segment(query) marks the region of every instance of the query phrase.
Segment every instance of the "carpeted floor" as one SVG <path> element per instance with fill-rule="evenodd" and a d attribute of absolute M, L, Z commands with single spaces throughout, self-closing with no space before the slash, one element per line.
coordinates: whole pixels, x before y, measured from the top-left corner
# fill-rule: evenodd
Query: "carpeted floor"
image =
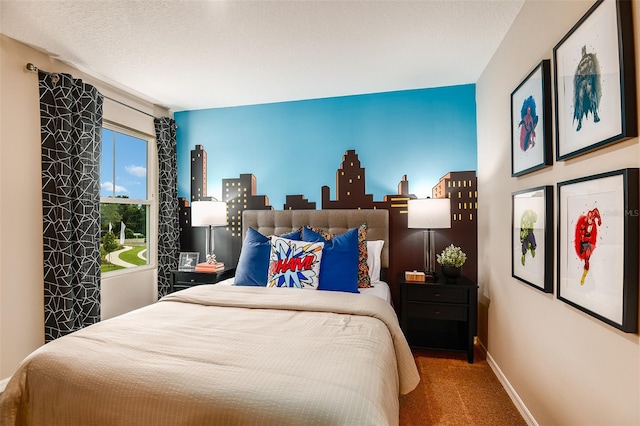
<path fill-rule="evenodd" d="M 413 351 L 420 374 L 421 380 L 417 388 L 409 394 L 400 397 L 400 426 L 452 426 L 456 425 L 526 426 L 526 423 L 488 364 L 484 352 L 476 345 L 474 364 L 469 364 L 466 359 L 466 353 L 447 352 L 420 350 Z"/>

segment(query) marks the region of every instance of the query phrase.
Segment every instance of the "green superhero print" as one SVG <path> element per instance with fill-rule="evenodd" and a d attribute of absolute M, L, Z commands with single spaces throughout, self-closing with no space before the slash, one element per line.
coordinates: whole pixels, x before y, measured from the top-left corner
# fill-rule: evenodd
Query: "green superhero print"
<path fill-rule="evenodd" d="M 535 258 L 535 251 L 537 246 L 534 233 L 534 225 L 537 221 L 537 215 L 534 211 L 527 209 L 522 213 L 520 224 L 520 238 L 522 254 L 521 257 L 521 262 L 524 267 L 525 263 L 525 256 L 528 250 L 531 252 L 531 256 Z"/>

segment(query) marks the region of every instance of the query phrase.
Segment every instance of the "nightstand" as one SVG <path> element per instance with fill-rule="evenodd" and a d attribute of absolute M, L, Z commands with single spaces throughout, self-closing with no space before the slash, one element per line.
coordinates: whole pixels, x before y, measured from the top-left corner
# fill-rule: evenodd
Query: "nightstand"
<path fill-rule="evenodd" d="M 175 291 L 182 290 L 194 286 L 204 284 L 214 284 L 226 279 L 233 277 L 235 274 L 235 268 L 229 268 L 215 273 L 183 271 L 178 271 L 174 270 L 170 271 L 170 286 L 169 293 L 173 293 Z"/>
<path fill-rule="evenodd" d="M 423 283 L 407 282 L 402 273 L 398 278 L 400 286 L 401 300 L 401 325 L 409 343 L 413 348 L 437 349 L 467 352 L 468 362 L 473 364 L 474 358 L 474 340 L 477 328 L 477 285 L 471 280 L 466 277 L 459 277 L 457 283 L 445 283 L 444 277 L 440 276 L 439 281 L 434 283 Z"/>

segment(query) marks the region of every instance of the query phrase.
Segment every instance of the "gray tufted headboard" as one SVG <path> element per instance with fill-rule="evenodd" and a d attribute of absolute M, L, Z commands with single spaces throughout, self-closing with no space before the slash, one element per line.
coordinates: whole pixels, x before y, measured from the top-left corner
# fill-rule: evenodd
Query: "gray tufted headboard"
<path fill-rule="evenodd" d="M 248 227 L 252 227 L 264 235 L 278 235 L 293 231 L 307 225 L 323 229 L 333 234 L 339 234 L 358 227 L 364 223 L 367 223 L 367 240 L 385 240 L 381 255 L 381 266 L 387 269 L 389 265 L 389 210 L 381 209 L 326 209 L 324 210 L 285 210 L 281 211 L 267 210 L 243 210 L 243 239 Z"/>

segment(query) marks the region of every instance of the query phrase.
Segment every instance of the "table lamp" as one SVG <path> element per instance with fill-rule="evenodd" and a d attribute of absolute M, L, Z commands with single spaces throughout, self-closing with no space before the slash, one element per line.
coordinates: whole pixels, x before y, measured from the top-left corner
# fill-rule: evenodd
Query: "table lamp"
<path fill-rule="evenodd" d="M 412 199 L 408 201 L 408 228 L 424 229 L 424 240 L 425 278 L 429 281 L 433 281 L 437 280 L 437 276 L 435 264 L 435 229 L 442 229 L 451 228 L 451 204 L 449 198 L 426 198 L 424 199 Z"/>
<path fill-rule="evenodd" d="M 216 263 L 214 251 L 214 226 L 227 226 L 227 207 L 225 202 L 211 200 L 213 201 L 193 201 L 191 204 L 191 223 L 192 227 L 208 227 L 206 234 L 206 255 L 207 263 Z"/>

